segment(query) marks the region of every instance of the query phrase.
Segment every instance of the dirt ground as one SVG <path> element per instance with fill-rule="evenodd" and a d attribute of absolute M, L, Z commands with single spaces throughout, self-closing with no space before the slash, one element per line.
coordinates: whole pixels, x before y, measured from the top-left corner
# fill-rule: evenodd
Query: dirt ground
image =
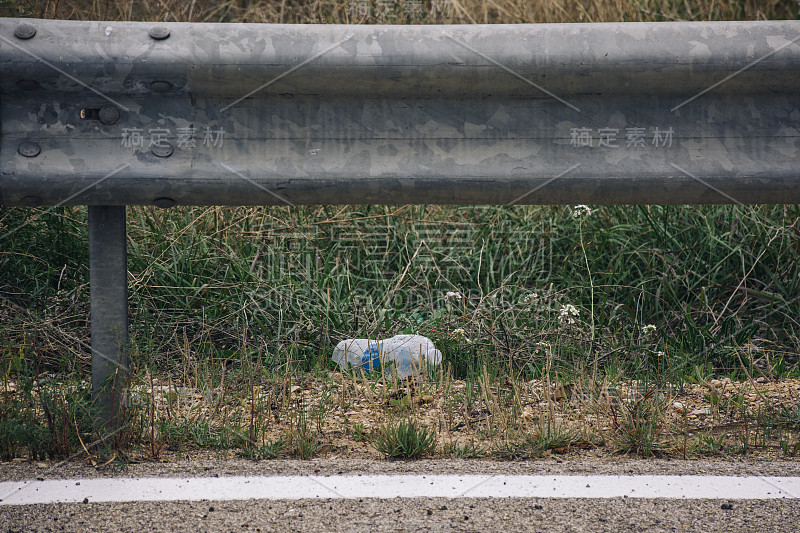
<path fill-rule="evenodd" d="M 434 457 L 518 458 L 522 456 L 500 452 L 520 445 L 525 436 L 552 432 L 569 435 L 564 445 L 555 445 L 536 456 L 556 455 L 569 458 L 596 459 L 626 451 L 620 444 L 620 434 L 636 432 L 638 425 L 656 416 L 654 439 L 658 440 L 657 455 L 670 457 L 707 456 L 747 453 L 751 457 L 792 459 L 800 454 L 800 380 L 790 379 L 772 381 L 762 378 L 741 382 L 713 379 L 701 384 L 656 389 L 633 382 L 610 385 L 560 385 L 536 380 L 525 383 L 482 388 L 472 387 L 463 381 L 382 383 L 331 373 L 326 380 L 301 377 L 281 383 L 251 387 L 249 397 L 235 396 L 220 390 L 205 391 L 163 383 L 138 392 L 155 401 L 153 414 L 158 420 L 177 419 L 239 427 L 241 432 L 256 434 L 260 446 L 292 435 L 317 439 L 320 457 L 381 459 L 382 455 L 372 446 L 376 432 L 390 422 L 412 418 L 434 432 L 438 443 Z M 200 449 L 189 444 L 176 451 L 156 430 L 152 435 L 161 446 L 157 460 L 174 460 L 187 457 L 230 456 L 236 450 Z M 136 458 L 153 460 L 152 446 L 144 446 Z"/>
<path fill-rule="evenodd" d="M 655 388 L 634 382 L 586 385 L 580 382 L 565 385 L 538 380 L 483 386 L 458 380 L 384 382 L 332 373 L 325 377 L 291 376 L 282 382 L 202 390 L 189 386 L 186 380 L 157 379 L 132 386 L 133 405 L 139 405 L 141 440 L 124 454 L 127 462 L 171 462 L 197 459 L 274 458 L 258 451 L 279 440 L 286 444 L 274 455 L 285 458 L 383 459 L 374 445 L 376 434 L 389 423 L 413 418 L 436 436 L 436 446 L 429 458 L 526 459 L 556 457 L 562 460 L 602 460 L 609 457 L 651 455 L 630 443 L 653 441 L 653 456 L 680 458 L 741 457 L 794 460 L 800 458 L 800 379 L 768 380 L 762 377 L 742 382 L 723 379 L 678 387 Z M 539 435 L 557 435 L 561 440 L 532 450 L 529 441 Z M 72 460 L 107 461 L 78 453 Z M 4 394 L 15 394 L 13 384 L 6 383 Z M 303 443 L 310 444 L 306 454 L 297 448 Z M 650 438 L 645 424 L 652 422 Z M 15 462 L 28 462 L 24 456 Z"/>

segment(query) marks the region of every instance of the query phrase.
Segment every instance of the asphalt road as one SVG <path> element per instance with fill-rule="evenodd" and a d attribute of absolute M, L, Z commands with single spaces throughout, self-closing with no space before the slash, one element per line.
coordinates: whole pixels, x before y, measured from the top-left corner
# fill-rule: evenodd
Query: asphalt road
<path fill-rule="evenodd" d="M 444 498 L 245 500 L 215 501 L 211 493 L 207 501 L 99 503 L 95 502 L 0 506 L 0 531 L 292 531 L 705 531 L 797 531 L 800 527 L 800 499 L 757 500 L 593 498 L 589 499 L 514 498 Z M 182 463 L 129 465 L 125 470 L 99 472 L 85 465 L 0 464 L 0 481 L 106 477 L 294 475 L 383 474 L 572 474 L 613 475 L 663 474 L 672 475 L 800 476 L 800 462 L 627 460 L 558 462 L 554 460 L 523 462 L 458 461 L 419 461 L 415 462 L 361 461 L 328 459 L 315 461 L 198 461 Z"/>

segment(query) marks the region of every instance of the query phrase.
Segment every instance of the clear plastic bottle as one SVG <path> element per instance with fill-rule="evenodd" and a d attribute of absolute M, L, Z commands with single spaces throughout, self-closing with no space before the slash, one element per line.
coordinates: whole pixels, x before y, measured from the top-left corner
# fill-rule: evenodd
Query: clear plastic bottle
<path fill-rule="evenodd" d="M 436 349 L 432 341 L 426 337 L 417 335 L 399 335 L 382 341 L 367 339 L 348 339 L 340 342 L 334 350 L 332 358 L 344 370 L 361 368 L 366 373 L 380 371 L 388 374 L 396 370 L 398 377 L 418 376 L 427 369 L 432 368 L 441 362 L 441 352 Z"/>
<path fill-rule="evenodd" d="M 393 357 L 394 368 L 396 368 L 398 373 L 398 377 L 403 378 L 413 374 L 419 374 L 419 368 L 414 368 L 420 366 L 420 364 L 415 365 L 408 346 L 399 346 L 393 353 L 394 359 Z"/>

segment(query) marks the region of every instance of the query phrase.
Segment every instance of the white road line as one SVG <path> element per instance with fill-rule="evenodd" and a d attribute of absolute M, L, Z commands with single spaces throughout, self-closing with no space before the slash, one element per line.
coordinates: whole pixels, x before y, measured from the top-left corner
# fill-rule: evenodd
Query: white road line
<path fill-rule="evenodd" d="M 34 480 L 15 482 L 0 482 L 0 505 L 21 505 L 41 503 L 81 502 L 87 499 L 91 502 L 173 501 L 326 498 L 338 499 L 371 498 L 382 499 L 424 497 L 457 498 L 598 498 L 737 499 L 800 499 L 800 477 L 764 477 L 652 475 L 648 476 L 555 475 L 547 476 L 513 475 L 338 475 L 332 476 L 207 477 L 183 478 L 125 478 Z"/>

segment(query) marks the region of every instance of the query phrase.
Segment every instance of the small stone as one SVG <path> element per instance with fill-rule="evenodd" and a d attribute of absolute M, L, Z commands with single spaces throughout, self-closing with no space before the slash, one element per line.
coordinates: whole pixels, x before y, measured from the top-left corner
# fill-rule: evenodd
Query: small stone
<path fill-rule="evenodd" d="M 723 504 L 722 503 L 721 508 L 724 510 L 732 510 L 733 508 L 733 504 L 727 503 Z"/>

